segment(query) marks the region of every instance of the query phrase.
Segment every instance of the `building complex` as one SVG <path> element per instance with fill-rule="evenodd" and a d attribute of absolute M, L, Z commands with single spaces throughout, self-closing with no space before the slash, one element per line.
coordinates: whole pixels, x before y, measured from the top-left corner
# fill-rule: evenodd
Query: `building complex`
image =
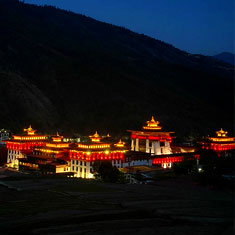
<path fill-rule="evenodd" d="M 11 140 L 5 140 L 8 151 L 7 160 L 7 166 L 20 170 L 29 171 L 33 171 L 48 174 L 67 174 L 75 177 L 88 178 L 94 178 L 95 170 L 94 165 L 103 161 L 110 161 L 112 165 L 118 168 L 122 168 L 136 166 L 157 166 L 165 168 L 169 168 L 175 163 L 183 161 L 185 156 L 189 156 L 193 159 L 200 159 L 195 147 L 180 147 L 172 146 L 172 141 L 174 132 L 164 132 L 158 122 L 152 116 L 151 120 L 146 122 L 147 124 L 143 126 L 141 130 L 129 130 L 131 142 L 130 146 L 121 140 L 117 141 L 111 140 L 110 135 L 102 137 L 97 133 L 90 135 L 86 141 L 78 142 L 72 142 L 64 139 L 59 133 L 51 136 L 37 134 L 35 130 L 30 126 L 24 130 L 24 134 L 20 135 L 13 135 Z M 217 137 L 212 137 L 201 143 L 203 149 L 211 149 L 217 151 L 222 151 L 235 149 L 235 142 L 233 137 L 227 137 L 227 132 L 221 130 L 217 132 Z"/>

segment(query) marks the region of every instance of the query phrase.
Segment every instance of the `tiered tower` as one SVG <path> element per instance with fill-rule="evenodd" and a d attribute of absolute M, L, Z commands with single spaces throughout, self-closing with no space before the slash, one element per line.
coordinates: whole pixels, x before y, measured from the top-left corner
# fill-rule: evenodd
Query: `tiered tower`
<path fill-rule="evenodd" d="M 127 131 L 132 133 L 131 134 L 131 150 L 134 151 L 138 151 L 142 152 L 151 153 L 151 155 L 171 154 L 172 152 L 170 145 L 172 141 L 172 137 L 169 135 L 175 132 L 162 132 L 161 130 L 162 128 L 157 120 L 156 122 L 153 116 L 151 120 L 146 122 L 148 124 L 143 126 L 141 131 L 129 130 Z"/>
<path fill-rule="evenodd" d="M 209 137 L 204 141 L 201 142 L 202 146 L 203 149 L 212 150 L 218 152 L 225 152 L 230 150 L 234 150 L 235 148 L 235 138 L 233 137 L 229 137 L 227 136 L 228 132 L 225 131 L 221 128 L 222 129 L 216 132 L 217 136 L 215 137 Z"/>
<path fill-rule="evenodd" d="M 125 146 L 125 143 L 120 140 L 119 142 L 115 144 L 107 143 L 102 141 L 102 137 L 96 132 L 94 135 L 90 135 L 90 141 L 80 143 L 76 144 L 76 147 L 72 147 L 69 151 L 69 156 L 71 160 L 71 171 L 74 172 L 75 176 L 85 178 L 93 178 L 93 163 L 97 161 L 108 161 L 112 162 L 112 165 L 118 168 L 122 167 L 122 163 L 124 159 L 124 153 L 128 150 Z"/>
<path fill-rule="evenodd" d="M 25 134 L 21 135 L 13 135 L 13 139 L 5 141 L 6 142 L 6 146 L 8 150 L 7 162 L 9 167 L 17 168 L 18 170 L 18 159 L 24 157 L 24 153 L 28 153 L 32 151 L 34 147 L 40 147 L 45 146 L 47 137 L 49 136 L 43 135 L 39 135 L 35 134 L 36 130 L 32 129 L 31 124 L 28 128 L 24 129 Z"/>

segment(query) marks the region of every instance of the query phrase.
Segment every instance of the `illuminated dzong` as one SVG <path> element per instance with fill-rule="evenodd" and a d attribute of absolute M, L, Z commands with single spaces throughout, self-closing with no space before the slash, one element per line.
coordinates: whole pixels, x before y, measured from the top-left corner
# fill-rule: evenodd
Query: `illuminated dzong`
<path fill-rule="evenodd" d="M 8 149 L 7 162 L 6 166 L 25 171 L 35 171 L 47 174 L 65 174 L 69 176 L 85 178 L 94 178 L 94 169 L 93 167 L 95 162 L 110 161 L 112 165 L 120 169 L 128 167 L 141 166 L 171 168 L 173 163 L 182 162 L 186 155 L 190 159 L 195 159 L 199 161 L 200 156 L 197 152 L 197 147 L 192 147 L 172 145 L 173 132 L 164 132 L 158 122 L 153 118 L 142 127 L 142 130 L 128 130 L 131 134 L 131 145 L 124 143 L 121 139 L 117 142 L 114 142 L 109 134 L 105 136 L 101 136 L 97 133 L 89 136 L 89 140 L 84 142 L 67 142 L 59 133 L 51 136 L 37 134 L 35 130 L 30 126 L 24 130 L 25 134 L 19 135 L 13 135 L 11 140 L 4 140 Z M 235 149 L 235 142 L 233 137 L 228 137 L 226 131 L 221 130 L 217 132 L 217 137 L 209 137 L 201 142 L 201 149 L 217 151 L 218 156 L 229 154 L 229 151 Z"/>

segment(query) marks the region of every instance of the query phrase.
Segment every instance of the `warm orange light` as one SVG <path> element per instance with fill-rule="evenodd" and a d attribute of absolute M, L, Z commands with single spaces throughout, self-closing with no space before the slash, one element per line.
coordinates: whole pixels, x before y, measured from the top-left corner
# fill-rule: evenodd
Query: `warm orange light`
<path fill-rule="evenodd" d="M 28 140 L 26 141 L 31 140 L 39 140 L 46 139 L 46 136 L 33 136 L 35 137 L 27 136 L 17 136 L 13 135 L 13 139 L 16 140 Z"/>
<path fill-rule="evenodd" d="M 52 138 L 53 142 L 62 142 L 63 136 L 60 136 L 58 132 L 57 132 L 56 136 L 53 136 Z"/>
<path fill-rule="evenodd" d="M 97 132 L 96 130 L 96 133 L 94 135 L 88 136 L 90 137 L 92 142 L 100 142 L 101 138 Z"/>
<path fill-rule="evenodd" d="M 78 144 L 78 146 L 77 144 L 78 148 L 85 148 L 89 149 L 104 148 L 109 148 L 110 146 L 110 144 L 100 144 L 92 145 Z"/>
<path fill-rule="evenodd" d="M 214 142 L 229 142 L 234 141 L 234 138 L 233 137 L 219 138 L 213 137 L 208 138 Z"/>
<path fill-rule="evenodd" d="M 213 142 L 234 142 L 234 137 L 227 137 L 227 133 L 229 132 L 224 131 L 221 127 L 221 130 L 216 132 L 217 136 L 218 137 L 211 137 L 207 138 L 209 139 Z"/>
<path fill-rule="evenodd" d="M 120 139 L 118 143 L 115 144 L 116 147 L 124 147 L 125 143 L 126 142 L 122 142 L 121 139 Z"/>
<path fill-rule="evenodd" d="M 85 151 L 71 150 L 69 151 L 73 153 L 77 153 L 88 154 L 89 155 L 95 153 L 102 154 L 103 153 L 108 154 L 109 153 L 113 154 L 111 153 L 123 153 L 127 152 L 127 150 L 123 150 L 113 151 L 107 151 L 109 150 L 103 151 L 90 151 L 92 152 L 87 151 L 89 152 Z"/>
<path fill-rule="evenodd" d="M 26 131 L 28 135 L 34 135 L 36 131 L 37 130 L 32 129 L 31 125 L 26 129 L 24 129 L 25 133 Z"/>
<path fill-rule="evenodd" d="M 226 137 L 228 132 L 224 131 L 221 127 L 221 130 L 216 132 L 218 137 Z"/>
<path fill-rule="evenodd" d="M 160 123 L 157 121 L 156 122 L 153 116 L 152 117 L 151 121 L 147 121 L 146 124 L 147 122 L 147 126 L 143 126 L 143 129 L 148 130 L 159 130 L 163 128 L 157 125 Z"/>
<path fill-rule="evenodd" d="M 65 148 L 69 147 L 69 144 L 65 143 L 59 143 L 61 144 L 53 143 L 46 143 L 46 147 L 61 148 Z"/>
<path fill-rule="evenodd" d="M 58 154 L 59 152 L 60 151 L 46 149 L 41 149 L 35 148 L 35 150 L 47 153 L 54 153 Z"/>

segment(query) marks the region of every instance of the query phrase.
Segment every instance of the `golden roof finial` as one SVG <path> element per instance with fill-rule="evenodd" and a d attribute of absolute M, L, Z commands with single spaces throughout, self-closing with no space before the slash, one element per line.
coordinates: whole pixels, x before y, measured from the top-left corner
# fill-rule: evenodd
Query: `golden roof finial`
<path fill-rule="evenodd" d="M 91 138 L 92 142 L 100 142 L 101 138 L 97 131 L 96 131 L 94 135 L 88 136 Z"/>
<path fill-rule="evenodd" d="M 23 130 L 26 132 L 27 132 L 28 135 L 34 135 L 36 131 L 37 130 L 32 129 L 31 125 L 29 125 L 29 127 Z"/>
<path fill-rule="evenodd" d="M 157 125 L 160 123 L 157 121 L 155 121 L 154 116 L 152 116 L 151 121 L 147 121 L 146 124 L 147 122 L 147 126 L 143 126 L 143 129 L 148 130 L 159 130 L 163 128 Z"/>
<path fill-rule="evenodd" d="M 221 127 L 220 131 L 217 131 L 216 133 L 218 137 L 226 137 L 228 132 L 224 131 Z"/>
<path fill-rule="evenodd" d="M 124 147 L 125 143 L 126 142 L 124 142 L 120 139 L 118 143 L 115 144 L 116 147 Z"/>
<path fill-rule="evenodd" d="M 62 142 L 63 136 L 60 136 L 58 132 L 58 130 L 55 136 L 52 136 L 53 143 L 54 142 Z"/>

